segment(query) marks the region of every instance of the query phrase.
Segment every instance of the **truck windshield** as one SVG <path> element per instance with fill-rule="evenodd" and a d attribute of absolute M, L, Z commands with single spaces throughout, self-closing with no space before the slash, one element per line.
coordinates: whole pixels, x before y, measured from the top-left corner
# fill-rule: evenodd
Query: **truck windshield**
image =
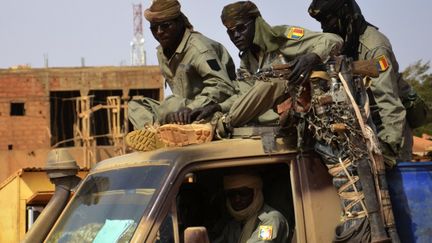
<path fill-rule="evenodd" d="M 147 206 L 154 195 L 167 175 L 169 170 L 169 164 L 164 164 L 113 170 L 89 175 L 66 211 L 47 240 L 47 242 L 129 242 Z"/>

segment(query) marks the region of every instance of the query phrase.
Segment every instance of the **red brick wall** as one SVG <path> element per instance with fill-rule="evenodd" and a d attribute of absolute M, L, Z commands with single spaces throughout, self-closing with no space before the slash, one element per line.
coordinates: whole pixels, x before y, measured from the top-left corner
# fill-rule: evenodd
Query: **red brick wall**
<path fill-rule="evenodd" d="M 144 88 L 149 89 L 159 89 L 161 99 L 163 96 L 163 79 L 158 66 L 153 66 L 149 67 L 102 67 L 68 68 L 28 69 L 0 69 L 0 151 L 8 150 L 8 145 L 12 145 L 13 150 L 26 150 L 45 149 L 50 147 L 50 106 L 49 95 L 50 91 L 57 91 L 80 90 L 85 95 L 90 90 L 119 89 L 125 90 L 130 89 Z M 10 116 L 10 110 L 11 102 L 23 102 L 25 105 L 25 116 Z"/>
<path fill-rule="evenodd" d="M 13 150 L 41 149 L 49 147 L 49 102 L 46 82 L 39 80 L 34 75 L 22 73 L 24 74 L 6 75 L 2 75 L 0 79 L 0 150 L 8 150 L 8 145 L 12 145 Z M 24 103 L 25 112 L 24 116 L 10 116 L 11 102 L 17 102 Z"/>
<path fill-rule="evenodd" d="M 39 167 L 45 164 L 46 155 L 50 149 L 50 102 L 49 98 L 50 92 L 78 90 L 85 96 L 89 90 L 122 90 L 126 95 L 129 89 L 144 89 L 159 90 L 159 97 L 163 100 L 163 78 L 157 66 L 149 67 L 96 67 L 74 68 L 20 69 L 0 69 L 0 166 L 0 182 L 18 169 L 26 167 Z M 25 116 L 10 116 L 11 102 L 21 102 L 25 104 Z M 104 159 L 108 153 L 97 152 L 98 159 Z M 12 150 L 8 150 L 8 145 L 12 145 Z M 103 147 L 99 147 L 100 151 L 104 151 Z M 82 152 L 77 154 L 83 156 Z"/>

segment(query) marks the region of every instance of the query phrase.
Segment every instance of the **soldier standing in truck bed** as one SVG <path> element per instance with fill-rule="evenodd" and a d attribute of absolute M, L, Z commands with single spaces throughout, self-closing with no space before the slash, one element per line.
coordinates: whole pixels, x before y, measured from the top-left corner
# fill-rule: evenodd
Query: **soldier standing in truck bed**
<path fill-rule="evenodd" d="M 422 102 L 410 85 L 404 80 L 399 72 L 399 67 L 394 54 L 390 43 L 386 36 L 379 31 L 378 28 L 367 22 L 363 16 L 360 9 L 355 0 L 314 0 L 311 4 L 308 11 L 311 16 L 321 23 L 322 31 L 340 35 L 345 41 L 342 53 L 343 54 L 356 60 L 376 59 L 380 73 L 379 77 L 371 80 L 370 88 L 368 92 L 371 103 L 371 112 L 374 123 L 376 127 L 386 161 L 389 165 L 393 165 L 397 161 L 410 161 L 412 150 L 412 134 L 410 125 L 415 125 L 407 123 L 407 111 L 410 115 L 410 108 L 414 104 L 418 104 Z M 417 117 L 413 120 L 427 119 Z M 425 114 L 420 111 L 420 116 Z"/>

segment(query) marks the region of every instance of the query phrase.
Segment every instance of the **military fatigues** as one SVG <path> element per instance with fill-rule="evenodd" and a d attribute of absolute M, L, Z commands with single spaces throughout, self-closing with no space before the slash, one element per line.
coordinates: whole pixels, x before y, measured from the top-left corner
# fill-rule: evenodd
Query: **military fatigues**
<path fill-rule="evenodd" d="M 254 231 L 247 242 L 248 243 L 270 242 L 277 243 L 284 243 L 288 242 L 289 238 L 289 230 L 288 223 L 284 216 L 281 213 L 267 205 L 264 205 L 262 209 L 259 211 L 258 216 L 256 222 L 256 227 Z M 225 227 L 223 231 L 222 235 L 212 242 L 217 243 L 238 243 L 242 231 L 241 226 L 241 222 L 236 221 L 232 219 Z"/>
<path fill-rule="evenodd" d="M 171 88 L 173 95 L 160 102 L 147 98 L 140 100 L 132 100 L 129 104 L 129 117 L 135 129 L 141 129 L 147 124 L 152 124 L 155 122 L 164 123 L 165 116 L 169 113 L 178 111 L 181 108 L 186 107 L 193 109 L 205 106 L 211 103 L 221 103 L 236 92 L 233 84 L 231 80 L 235 78 L 233 62 L 228 52 L 221 44 L 209 39 L 198 32 L 194 32 L 186 29 L 182 40 L 173 56 L 168 58 L 163 54 L 163 50 L 160 45 L 157 49 L 157 54 L 160 67 L 165 80 Z"/>
<path fill-rule="evenodd" d="M 406 119 L 406 110 L 402 103 L 402 98 L 406 97 L 411 88 L 401 76 L 398 65 L 389 40 L 381 33 L 372 26 L 368 26 L 365 31 L 360 37 L 359 54 L 359 60 L 364 60 L 373 59 L 377 60 L 380 71 L 379 77 L 372 79 L 371 88 L 376 105 L 375 109 L 379 114 L 373 119 L 377 129 L 379 139 L 381 140 L 384 154 L 386 157 L 390 156 L 397 160 L 406 161 L 411 160 L 412 146 L 412 133 Z M 393 150 L 397 154 L 393 154 L 389 149 Z M 371 107 L 372 113 L 375 107 Z"/>
<path fill-rule="evenodd" d="M 241 55 L 241 70 L 251 74 L 255 74 L 260 69 L 266 68 L 282 55 L 288 61 L 292 60 L 296 57 L 308 53 L 314 53 L 320 56 L 321 60 L 326 61 L 330 54 L 337 54 L 343 42 L 341 38 L 334 34 L 313 32 L 303 28 L 292 26 L 280 26 L 270 27 L 261 17 L 257 17 L 256 22 L 256 28 L 254 40 L 254 44 L 258 45 L 261 50 L 257 60 L 249 50 Z M 262 115 L 274 106 L 276 101 L 286 93 L 286 80 L 276 79 L 271 79 L 270 82 L 256 81 L 252 87 L 235 100 L 226 118 L 227 123 L 233 127 L 242 126 L 257 117 L 264 120 L 266 119 Z M 267 112 L 264 115 L 275 116 L 276 114 L 272 110 L 272 113 Z"/>

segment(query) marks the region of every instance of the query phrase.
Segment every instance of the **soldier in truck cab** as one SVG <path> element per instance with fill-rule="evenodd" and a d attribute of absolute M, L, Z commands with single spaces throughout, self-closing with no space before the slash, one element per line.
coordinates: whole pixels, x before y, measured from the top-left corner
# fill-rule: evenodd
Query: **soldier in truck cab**
<path fill-rule="evenodd" d="M 154 38 L 161 44 L 157 48 L 157 55 L 161 71 L 173 94 L 161 102 L 148 98 L 130 101 L 128 105 L 129 113 L 129 118 L 133 125 L 135 130 L 126 137 L 126 143 L 131 147 L 138 150 L 151 150 L 157 147 L 154 130 L 150 128 L 155 124 L 174 123 L 184 123 L 192 110 L 209 104 L 218 103 L 222 107 L 226 106 L 222 103 L 237 91 L 232 81 L 235 77 L 234 65 L 231 57 L 223 45 L 206 37 L 198 32 L 194 31 L 188 19 L 180 10 L 180 3 L 176 0 L 154 0 L 148 9 L 144 10 L 144 16 L 150 23 L 150 28 Z"/>
<path fill-rule="evenodd" d="M 249 173 L 244 173 L 240 174 L 234 174 L 228 175 L 223 178 L 223 182 L 226 198 L 226 207 L 232 218 L 226 225 L 221 235 L 216 239 L 211 242 L 220 243 L 236 243 L 281 242 L 288 242 L 289 238 L 289 230 L 288 223 L 285 217 L 278 211 L 265 204 L 262 189 L 262 181 L 260 175 Z"/>

